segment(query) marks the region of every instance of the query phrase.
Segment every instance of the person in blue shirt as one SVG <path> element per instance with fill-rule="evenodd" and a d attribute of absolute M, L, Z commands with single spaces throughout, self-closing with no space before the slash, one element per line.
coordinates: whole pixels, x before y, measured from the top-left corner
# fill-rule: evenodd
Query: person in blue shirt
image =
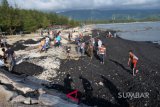
<path fill-rule="evenodd" d="M 58 48 L 61 44 L 60 40 L 61 42 L 61 38 L 60 33 L 62 32 L 59 31 L 55 39 L 56 41 L 56 46 L 58 46 Z"/>

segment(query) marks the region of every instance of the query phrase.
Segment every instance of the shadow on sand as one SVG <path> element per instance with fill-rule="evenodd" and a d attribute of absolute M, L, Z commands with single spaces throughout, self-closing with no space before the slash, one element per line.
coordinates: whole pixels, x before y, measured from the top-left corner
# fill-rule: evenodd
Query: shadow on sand
<path fill-rule="evenodd" d="M 132 71 L 128 69 L 125 67 L 123 67 L 125 66 L 117 61 L 110 59 L 109 60 L 119 66 L 124 70 L 131 74 L 132 74 Z"/>
<path fill-rule="evenodd" d="M 113 96 L 118 104 L 119 105 L 121 106 L 119 107 L 129 107 L 129 105 L 127 101 L 125 100 L 127 99 L 119 98 L 118 97 L 118 92 L 119 94 L 120 90 L 118 90 L 114 84 L 109 80 L 107 78 L 103 76 L 100 77 L 103 79 L 104 86 L 108 89 L 109 89 L 110 92 Z"/>
<path fill-rule="evenodd" d="M 93 93 L 93 87 L 91 85 L 90 81 L 83 77 L 84 76 L 79 76 L 80 81 L 81 80 L 84 90 L 84 92 L 82 92 L 78 91 L 78 93 L 77 97 L 79 100 L 78 104 L 82 104 L 81 103 L 85 104 L 89 106 L 104 107 L 121 107 L 120 105 L 114 104 L 104 99 L 100 98 L 94 97 L 92 91 Z M 49 89 L 54 89 L 64 93 L 65 94 L 67 94 L 74 91 L 76 89 L 72 89 L 71 85 L 73 81 L 70 75 L 71 74 L 67 74 L 65 78 L 64 79 L 64 86 L 57 84 L 51 84 L 48 86 L 45 87 Z M 126 107 L 125 105 L 124 107 Z"/>

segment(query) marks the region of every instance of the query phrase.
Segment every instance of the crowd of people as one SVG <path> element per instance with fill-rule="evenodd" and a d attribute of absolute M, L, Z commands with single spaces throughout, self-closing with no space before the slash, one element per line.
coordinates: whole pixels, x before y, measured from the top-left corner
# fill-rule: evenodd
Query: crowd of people
<path fill-rule="evenodd" d="M 101 38 L 92 38 L 93 37 L 91 36 L 90 36 L 91 38 L 90 39 L 86 41 L 84 41 L 83 36 L 81 33 L 80 35 L 76 37 L 75 41 L 77 45 L 77 52 L 79 55 L 84 56 L 86 52 L 91 58 L 91 60 L 94 54 L 95 56 L 95 54 L 99 57 L 101 65 L 102 63 L 103 65 L 105 61 L 104 61 L 106 54 L 106 47 L 102 42 L 100 39 Z"/>
<path fill-rule="evenodd" d="M 83 36 L 81 33 L 80 35 L 76 37 L 75 41 L 77 46 L 77 53 L 82 56 L 84 56 L 85 53 L 87 53 L 92 59 L 93 55 L 99 56 L 98 57 L 99 59 L 101 64 L 104 64 L 105 63 L 106 51 L 106 47 L 104 43 L 103 43 L 101 39 L 96 37 L 94 39 L 91 35 L 90 37 L 91 37 L 89 40 L 85 41 L 83 40 Z M 134 54 L 132 50 L 129 51 L 129 55 L 128 66 L 132 69 L 133 75 L 134 77 L 136 73 L 137 74 L 139 70 L 137 68 L 138 57 Z M 114 36 L 113 36 L 110 31 L 107 35 L 107 38 L 110 37 L 108 38 L 112 37 L 117 37 L 116 33 L 114 33 Z"/>
<path fill-rule="evenodd" d="M 51 42 L 53 39 L 54 43 L 55 48 L 56 47 L 60 47 L 61 45 L 61 33 L 59 30 L 59 32 L 55 34 L 53 33 L 48 33 L 48 35 L 44 37 L 41 41 L 39 46 L 40 52 L 44 52 L 43 51 L 47 52 L 47 51 L 51 46 Z M 52 32 L 52 31 L 51 30 L 51 32 Z M 53 38 L 52 39 L 52 37 L 53 37 Z"/>
<path fill-rule="evenodd" d="M 75 40 L 77 52 L 78 55 L 85 56 L 85 54 L 86 54 L 91 57 L 91 60 L 95 54 L 99 59 L 101 64 L 103 64 L 105 63 L 106 51 L 106 47 L 105 45 L 99 37 L 92 37 L 92 35 L 90 35 L 90 39 L 85 41 L 83 33 L 80 33 L 80 34 L 76 36 Z M 7 44 L 6 38 L 1 38 L 0 41 L 0 45 L 2 48 L 3 55 L 0 55 L 0 58 L 4 60 L 4 64 L 1 59 L 0 61 L 0 65 L 6 64 L 9 63 L 9 70 L 11 71 L 15 65 L 16 64 L 15 59 L 15 53 L 13 49 L 9 46 Z M 59 47 L 61 46 L 61 40 L 62 40 L 61 36 L 61 32 L 59 30 L 58 33 L 54 34 L 53 31 L 49 31 L 47 36 L 44 37 L 40 42 L 39 48 L 40 52 L 40 53 L 44 51 L 45 53 L 51 46 L 51 41 L 54 41 L 54 45 L 52 46 Z M 138 73 L 137 65 L 138 59 L 131 49 L 129 52 L 129 56 L 128 65 L 129 67 L 130 65 L 133 72 L 133 76 L 135 76 L 135 73 Z M 71 48 L 70 46 L 66 46 L 66 50 L 67 58 L 71 59 L 69 53 L 70 55 Z M 72 40 L 72 34 L 70 31 L 68 34 L 68 41 L 71 42 Z M 112 34 L 109 32 L 107 37 L 112 37 Z M 41 32 L 41 37 L 43 34 L 43 32 Z M 99 36 L 99 34 L 97 35 Z"/>

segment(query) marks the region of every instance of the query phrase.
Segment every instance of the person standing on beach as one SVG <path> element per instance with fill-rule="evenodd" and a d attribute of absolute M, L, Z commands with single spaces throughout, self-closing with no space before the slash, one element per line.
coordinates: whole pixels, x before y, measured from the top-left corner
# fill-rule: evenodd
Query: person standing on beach
<path fill-rule="evenodd" d="M 5 48 L 2 48 L 3 55 L 0 55 L 4 61 L 4 63 L 7 63 L 7 59 L 6 52 Z"/>
<path fill-rule="evenodd" d="M 77 52 L 80 56 L 81 44 L 80 40 L 79 39 L 77 42 Z"/>
<path fill-rule="evenodd" d="M 95 39 L 93 38 L 91 38 L 91 43 L 94 48 L 95 45 Z"/>
<path fill-rule="evenodd" d="M 114 34 L 114 38 L 118 37 L 117 36 L 116 31 Z"/>
<path fill-rule="evenodd" d="M 71 46 L 66 46 L 67 59 L 71 60 L 70 59 L 70 56 Z"/>
<path fill-rule="evenodd" d="M 69 32 L 68 37 L 69 42 L 71 42 L 72 36 L 71 32 Z"/>
<path fill-rule="evenodd" d="M 45 40 L 46 44 L 46 48 L 49 48 L 50 46 L 50 38 L 48 36 L 45 38 L 46 42 Z"/>
<path fill-rule="evenodd" d="M 43 36 L 43 30 L 41 30 L 41 34 L 39 35 Z"/>
<path fill-rule="evenodd" d="M 60 30 L 57 34 L 56 39 L 55 37 L 56 45 L 57 46 L 59 47 L 61 44 L 61 39 L 60 32 L 61 34 Z"/>
<path fill-rule="evenodd" d="M 87 50 L 86 51 L 88 55 L 89 55 L 92 60 L 93 56 L 93 53 L 94 47 L 92 43 L 89 43 L 87 47 Z"/>
<path fill-rule="evenodd" d="M 46 38 L 42 39 L 39 46 L 40 50 L 40 54 L 43 50 L 44 51 L 46 52 L 46 39 L 44 39 Z"/>
<path fill-rule="evenodd" d="M 102 46 L 98 48 L 99 51 L 98 52 L 101 65 L 102 64 L 104 64 L 104 60 L 106 55 L 106 48 L 103 43 Z"/>
<path fill-rule="evenodd" d="M 6 37 L 3 37 L 1 40 L 2 47 L 6 47 L 7 43 Z"/>
<path fill-rule="evenodd" d="M 6 50 L 5 54 L 7 58 L 7 63 L 9 64 L 8 68 L 9 72 L 10 70 L 11 72 L 16 64 L 15 56 L 16 57 L 14 50 L 10 47 L 12 46 L 7 46 L 7 50 Z"/>
<path fill-rule="evenodd" d="M 84 56 L 85 50 L 85 42 L 82 42 L 80 48 L 81 46 L 81 55 Z"/>
<path fill-rule="evenodd" d="M 102 42 L 98 37 L 98 47 L 99 49 L 102 45 Z"/>
<path fill-rule="evenodd" d="M 129 54 L 128 66 L 131 66 L 131 68 L 133 72 L 133 76 L 135 76 L 135 72 L 138 73 L 137 65 L 138 57 L 135 56 L 132 50 L 131 51 L 130 49 Z"/>
<path fill-rule="evenodd" d="M 75 39 L 76 46 L 77 44 L 78 46 L 78 42 L 80 42 L 80 39 L 78 35 L 77 35 Z"/>
<path fill-rule="evenodd" d="M 79 37 L 81 40 L 82 41 L 83 40 L 83 36 L 84 36 L 82 32 L 81 34 L 80 32 Z"/>
<path fill-rule="evenodd" d="M 95 49 L 97 53 L 98 56 L 99 54 L 99 49 L 102 45 L 102 41 L 98 38 L 98 41 L 97 41 Z"/>
<path fill-rule="evenodd" d="M 111 32 L 109 30 L 109 36 L 110 38 L 113 37 Z"/>

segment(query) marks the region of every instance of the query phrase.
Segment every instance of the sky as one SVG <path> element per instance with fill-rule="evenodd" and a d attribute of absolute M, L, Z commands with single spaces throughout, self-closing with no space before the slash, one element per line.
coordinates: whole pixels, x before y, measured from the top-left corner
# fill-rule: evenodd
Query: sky
<path fill-rule="evenodd" d="M 55 12 L 62 11 L 72 10 L 89 9 L 106 9 L 110 10 L 117 9 L 160 9 L 160 0 L 8 0 L 9 4 L 13 6 L 14 6 L 15 2 L 17 4 L 19 8 L 28 9 L 34 9 L 48 11 L 57 11 Z"/>

